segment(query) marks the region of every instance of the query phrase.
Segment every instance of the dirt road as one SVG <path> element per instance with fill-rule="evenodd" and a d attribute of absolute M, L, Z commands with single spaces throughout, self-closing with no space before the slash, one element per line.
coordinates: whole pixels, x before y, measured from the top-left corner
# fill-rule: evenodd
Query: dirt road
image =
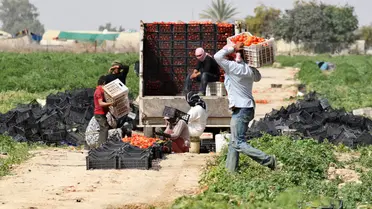
<path fill-rule="evenodd" d="M 14 168 L 13 174 L 0 179 L 0 208 L 16 209 L 21 208 L 29 209 L 33 208 L 42 209 L 65 209 L 70 208 L 81 209 L 85 208 L 98 209 L 138 203 L 165 204 L 172 202 L 175 198 L 193 193 L 198 190 L 198 182 L 200 173 L 207 159 L 214 155 L 173 154 L 161 161 L 159 170 L 86 170 L 85 163 L 86 151 L 82 151 L 63 149 L 47 149 L 35 151 L 34 157 L 21 165 Z M 255 84 L 254 95 L 257 100 L 262 99 L 270 100 L 268 104 L 257 104 L 256 118 L 263 116 L 272 109 L 287 104 L 283 99 L 294 95 L 293 78 L 295 71 L 286 69 L 266 69 L 260 69 L 263 77 L 261 82 Z M 277 84 L 283 84 L 283 88 L 275 89 L 270 88 L 272 83 Z M 121 208 L 131 208 L 127 206 Z"/>

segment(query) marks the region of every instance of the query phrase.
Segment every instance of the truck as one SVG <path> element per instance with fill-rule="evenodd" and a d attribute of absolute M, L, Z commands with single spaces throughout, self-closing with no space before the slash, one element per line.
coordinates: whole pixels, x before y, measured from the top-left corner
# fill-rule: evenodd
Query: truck
<path fill-rule="evenodd" d="M 139 94 L 136 102 L 139 108 L 138 123 L 138 127 L 143 129 L 145 136 L 152 136 L 156 127 L 165 127 L 163 116 L 163 111 L 165 106 L 172 107 L 187 113 L 190 108 L 183 95 L 181 94 L 186 77 L 196 66 L 197 60 L 194 55 L 195 48 L 203 47 L 207 53 L 213 55 L 226 45 L 228 37 L 245 31 L 242 24 L 238 21 L 233 24 L 197 23 L 161 23 L 157 22 L 153 23 L 145 23 L 141 21 L 140 31 L 139 64 Z M 227 130 L 230 126 L 231 113 L 228 107 L 228 101 L 227 96 L 202 96 L 203 100 L 206 102 L 208 113 L 207 130 L 215 133 L 219 131 Z M 193 84 L 193 90 L 198 90 L 198 84 Z"/>

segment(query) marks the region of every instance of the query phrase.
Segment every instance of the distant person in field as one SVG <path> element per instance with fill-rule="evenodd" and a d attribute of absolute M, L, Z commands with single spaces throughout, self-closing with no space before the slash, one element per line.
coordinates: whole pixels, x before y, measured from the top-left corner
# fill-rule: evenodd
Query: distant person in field
<path fill-rule="evenodd" d="M 106 77 L 106 85 L 114 80 L 119 79 L 125 86 L 126 84 L 126 79 L 129 71 L 129 67 L 128 65 L 124 65 L 120 62 L 118 61 L 114 61 L 112 64 L 112 65 L 108 71 L 109 74 Z"/>
<path fill-rule="evenodd" d="M 217 63 L 212 56 L 205 52 L 203 48 L 197 48 L 195 51 L 195 55 L 198 60 L 197 66 L 196 67 L 191 74 L 187 75 L 185 83 L 184 92 L 186 94 L 191 91 L 193 81 L 200 82 L 199 94 L 200 96 L 204 96 L 206 92 L 206 89 L 208 82 L 214 82 L 219 81 L 220 75 L 219 65 Z"/>
<path fill-rule="evenodd" d="M 113 103 L 109 103 L 105 102 L 103 86 L 104 86 L 106 81 L 106 77 L 105 76 L 101 76 L 98 81 L 98 85 L 94 93 L 94 116 L 95 118 L 99 124 L 100 130 L 99 128 L 99 133 L 98 146 L 102 145 L 103 144 L 107 141 L 108 135 L 109 126 L 106 115 L 108 112 L 108 107 L 113 105 Z"/>
<path fill-rule="evenodd" d="M 271 156 L 251 146 L 246 138 L 246 133 L 248 130 L 248 124 L 254 117 L 256 104 L 252 95 L 252 91 L 253 83 L 261 80 L 261 74 L 257 69 L 249 66 L 244 61 L 241 55 L 244 45 L 245 44 L 239 42 L 232 46 L 226 46 L 215 54 L 214 57 L 218 64 L 222 67 L 225 72 L 225 79 L 224 83 L 228 93 L 229 107 L 232 111 L 232 115 L 230 127 L 231 131 L 231 138 L 228 147 L 228 152 L 226 162 L 226 167 L 228 171 L 233 172 L 237 170 L 239 162 L 239 152 L 247 155 L 257 162 L 274 170 L 277 166 L 277 161 L 275 156 Z M 235 60 L 230 60 L 226 57 L 236 52 L 236 56 Z"/>

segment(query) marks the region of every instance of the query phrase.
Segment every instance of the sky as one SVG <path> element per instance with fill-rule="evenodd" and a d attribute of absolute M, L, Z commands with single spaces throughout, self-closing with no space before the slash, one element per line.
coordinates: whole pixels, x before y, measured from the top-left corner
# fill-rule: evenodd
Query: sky
<path fill-rule="evenodd" d="M 182 21 L 187 22 L 191 20 L 199 20 L 199 13 L 210 5 L 211 0 L 61 0 L 29 0 L 38 8 L 40 15 L 40 20 L 44 25 L 46 30 L 97 30 L 99 26 L 111 21 L 113 26 L 122 26 L 126 29 L 139 29 L 140 19 L 145 22 L 164 21 Z M 238 9 L 239 14 L 235 18 L 243 18 L 249 15 L 254 15 L 253 11 L 256 6 L 263 4 L 283 10 L 292 8 L 293 4 L 293 0 L 230 0 Z M 358 17 L 360 25 L 367 25 L 372 23 L 372 19 L 370 12 L 372 5 L 372 1 L 366 0 L 322 0 L 325 3 L 340 5 L 348 4 L 354 6 L 356 14 Z"/>

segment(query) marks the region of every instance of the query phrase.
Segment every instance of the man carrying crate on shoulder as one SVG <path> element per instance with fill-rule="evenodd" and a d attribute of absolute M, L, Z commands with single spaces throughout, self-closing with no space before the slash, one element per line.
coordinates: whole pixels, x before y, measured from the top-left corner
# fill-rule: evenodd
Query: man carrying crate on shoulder
<path fill-rule="evenodd" d="M 238 41 L 234 46 L 226 46 L 215 54 L 214 57 L 218 64 L 222 67 L 225 72 L 225 86 L 228 93 L 229 107 L 232 111 L 231 125 L 231 139 L 228 146 L 228 152 L 226 162 L 226 167 L 228 171 L 233 172 L 237 170 L 239 159 L 239 152 L 249 156 L 257 162 L 272 169 L 277 168 L 277 161 L 275 156 L 271 156 L 251 146 L 246 140 L 246 133 L 248 129 L 249 122 L 254 118 L 255 106 L 255 102 L 252 93 L 253 82 L 257 82 L 261 80 L 261 74 L 257 69 L 249 66 L 244 61 L 241 56 L 241 51 L 243 50 L 244 44 Z M 235 52 L 237 56 L 235 61 L 228 60 L 227 56 Z"/>

